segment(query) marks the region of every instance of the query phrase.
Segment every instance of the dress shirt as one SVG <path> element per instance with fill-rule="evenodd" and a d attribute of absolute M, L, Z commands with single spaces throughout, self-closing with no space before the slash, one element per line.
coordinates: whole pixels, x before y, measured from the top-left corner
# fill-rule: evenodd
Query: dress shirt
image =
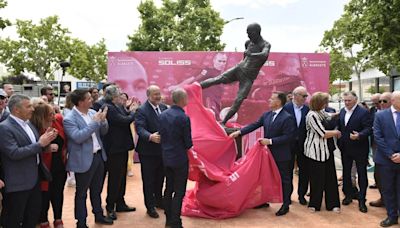
<path fill-rule="evenodd" d="M 293 102 L 294 111 L 297 125 L 297 127 L 299 127 L 301 120 L 302 115 L 302 111 L 303 105 L 299 106 Z"/>
<path fill-rule="evenodd" d="M 11 114 L 10 113 L 10 117 L 14 119 L 22 128 L 25 131 L 32 143 L 36 143 L 37 141 L 35 136 L 32 130 L 28 124 L 29 121 L 25 121 Z M 37 164 L 39 164 L 39 156 L 37 153 Z"/>
<path fill-rule="evenodd" d="M 273 110 L 273 112 L 277 113 L 273 116 L 272 121 L 273 122 L 282 110 L 284 108 L 282 107 L 276 110 Z"/>
<path fill-rule="evenodd" d="M 149 103 L 152 107 L 156 114 L 158 115 L 162 112 L 161 111 L 159 107 L 159 105 L 156 106 L 154 105 L 150 102 Z"/>
<path fill-rule="evenodd" d="M 93 153 L 95 153 L 99 150 L 101 150 L 101 147 L 98 140 L 96 135 L 94 131 L 92 134 L 93 148 Z M 81 112 L 75 107 L 72 109 L 74 109 L 79 113 L 86 123 L 87 124 L 88 124 L 93 121 L 92 117 L 87 114 L 85 114 Z"/>
<path fill-rule="evenodd" d="M 398 123 L 397 122 L 397 110 L 392 106 L 391 105 L 391 110 L 393 118 L 395 125 L 396 127 Z"/>
<path fill-rule="evenodd" d="M 346 110 L 345 117 L 345 126 L 347 126 L 347 124 L 356 107 L 357 107 L 357 104 L 356 104 L 351 108 L 353 109 L 349 110 L 345 107 L 345 112 Z"/>

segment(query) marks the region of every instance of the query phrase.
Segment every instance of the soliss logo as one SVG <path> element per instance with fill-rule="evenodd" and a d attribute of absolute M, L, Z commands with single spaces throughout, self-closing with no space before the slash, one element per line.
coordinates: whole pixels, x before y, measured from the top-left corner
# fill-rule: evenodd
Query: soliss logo
<path fill-rule="evenodd" d="M 158 60 L 158 65 L 165 65 L 163 66 L 167 65 L 169 66 L 180 65 L 178 66 L 187 65 L 191 65 L 191 60 L 175 60 L 165 59 L 161 59 L 163 60 Z"/>

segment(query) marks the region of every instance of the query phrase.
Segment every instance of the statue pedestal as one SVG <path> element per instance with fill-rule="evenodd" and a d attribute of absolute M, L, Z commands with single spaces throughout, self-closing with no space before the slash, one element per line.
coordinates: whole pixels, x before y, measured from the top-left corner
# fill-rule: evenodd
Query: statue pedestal
<path fill-rule="evenodd" d="M 237 160 L 242 157 L 243 153 L 242 155 L 242 136 L 239 136 L 235 138 L 235 140 L 237 148 L 237 153 L 236 160 Z M 240 130 L 240 128 L 229 128 L 224 126 L 224 128 L 225 132 L 229 135 L 234 132 L 238 130 Z"/>

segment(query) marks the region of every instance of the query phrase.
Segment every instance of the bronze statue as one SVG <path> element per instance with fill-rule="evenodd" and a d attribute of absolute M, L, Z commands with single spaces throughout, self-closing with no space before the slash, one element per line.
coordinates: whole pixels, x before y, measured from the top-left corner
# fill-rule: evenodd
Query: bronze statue
<path fill-rule="evenodd" d="M 247 26 L 247 32 L 249 39 L 245 44 L 246 51 L 244 53 L 244 57 L 242 61 L 234 67 L 230 69 L 218 76 L 202 81 L 200 84 L 203 89 L 207 88 L 213 85 L 222 84 L 220 83 L 227 84 L 239 81 L 239 88 L 236 99 L 222 122 L 223 125 L 236 113 L 244 100 L 248 96 L 254 81 L 257 77 L 260 70 L 268 58 L 271 46 L 269 42 L 265 41 L 260 34 L 261 30 L 261 25 L 254 23 Z"/>

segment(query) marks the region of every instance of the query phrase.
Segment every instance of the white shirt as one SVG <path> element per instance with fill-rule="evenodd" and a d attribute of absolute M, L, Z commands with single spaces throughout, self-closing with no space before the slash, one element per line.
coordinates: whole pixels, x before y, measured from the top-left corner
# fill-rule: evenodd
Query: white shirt
<path fill-rule="evenodd" d="M 297 125 L 298 127 L 300 124 L 302 115 L 302 111 L 301 111 L 304 105 L 299 106 L 293 102 L 294 111 L 296 119 Z"/>
<path fill-rule="evenodd" d="M 396 122 L 398 113 L 397 114 L 397 110 L 392 106 L 391 105 L 391 110 L 395 125 L 396 127 L 398 123 Z"/>
<path fill-rule="evenodd" d="M 150 104 L 157 115 L 161 114 L 161 111 L 158 104 L 157 106 L 153 105 L 150 101 L 149 104 Z M 157 110 L 158 108 L 158 112 Z"/>
<path fill-rule="evenodd" d="M 353 106 L 351 110 L 348 110 L 345 106 L 345 112 L 346 110 L 345 117 L 345 126 L 347 126 L 347 124 L 356 107 L 357 107 L 357 104 Z"/>
<path fill-rule="evenodd" d="M 93 148 L 93 153 L 95 153 L 99 150 L 101 150 L 101 147 L 95 133 L 92 133 Z M 74 109 L 79 113 L 86 123 L 87 124 L 91 123 L 93 121 L 91 117 L 87 114 L 85 114 L 81 112 L 75 107 L 72 109 Z"/>
<path fill-rule="evenodd" d="M 273 112 L 277 113 L 273 116 L 272 123 L 279 114 L 283 108 L 282 106 L 281 108 L 274 111 Z"/>
<path fill-rule="evenodd" d="M 11 114 L 10 113 L 10 117 L 14 119 L 22 128 L 25 131 L 29 138 L 32 143 L 36 143 L 37 141 L 35 136 L 32 130 L 28 124 L 29 121 L 25 121 Z M 37 153 L 37 164 L 39 164 L 39 156 Z"/>

